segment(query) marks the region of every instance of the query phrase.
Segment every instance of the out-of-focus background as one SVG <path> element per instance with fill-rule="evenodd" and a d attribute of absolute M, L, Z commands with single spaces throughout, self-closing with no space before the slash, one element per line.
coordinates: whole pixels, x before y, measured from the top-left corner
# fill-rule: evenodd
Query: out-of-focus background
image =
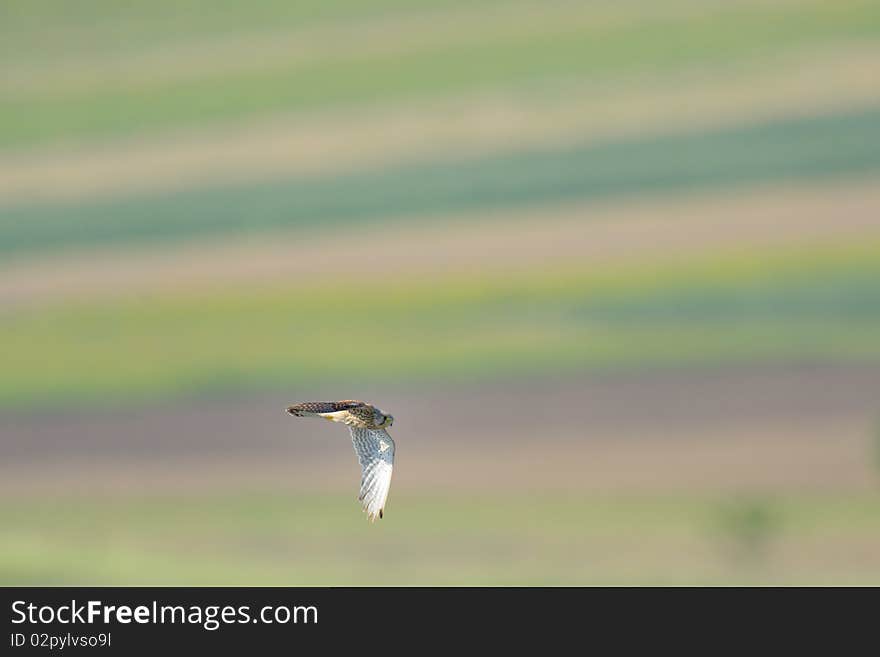
<path fill-rule="evenodd" d="M 4 0 L 0 13 L 0 584 L 880 584 L 880 4 L 855 0 L 512 2 L 443 0 L 221 1 Z M 360 472 L 345 428 L 285 416 L 291 401 L 363 398 L 396 415 L 397 466 L 385 519 L 370 526 L 356 501 Z"/>

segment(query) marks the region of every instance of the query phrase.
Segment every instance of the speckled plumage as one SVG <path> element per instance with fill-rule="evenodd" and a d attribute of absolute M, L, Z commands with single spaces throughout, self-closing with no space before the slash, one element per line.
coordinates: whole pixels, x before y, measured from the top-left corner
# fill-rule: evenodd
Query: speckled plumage
<path fill-rule="evenodd" d="M 362 469 L 361 487 L 358 498 L 371 521 L 384 516 L 384 509 L 390 487 L 395 449 L 395 444 L 385 429 L 393 424 L 392 416 L 365 402 L 354 400 L 305 402 L 292 405 L 286 409 L 289 414 L 298 417 L 322 417 L 328 420 L 346 424 L 349 428 L 354 448 Z"/>

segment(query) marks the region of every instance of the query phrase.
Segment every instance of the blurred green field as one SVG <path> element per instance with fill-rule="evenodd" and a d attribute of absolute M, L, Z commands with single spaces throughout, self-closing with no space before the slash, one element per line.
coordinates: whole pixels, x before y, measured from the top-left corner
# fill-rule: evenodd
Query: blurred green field
<path fill-rule="evenodd" d="M 379 230 L 394 230 L 388 219 L 437 222 L 457 213 L 546 205 L 574 200 L 621 199 L 643 194 L 668 195 L 773 182 L 863 175 L 880 170 L 880 110 L 874 107 L 825 116 L 784 120 L 724 130 L 640 138 L 583 147 L 570 145 L 552 150 L 506 153 L 462 161 L 417 164 L 339 175 L 190 190 L 171 194 L 74 204 L 30 204 L 0 211 L 0 254 L 99 245 L 166 243 L 191 238 L 211 238 L 228 233 L 238 237 L 286 229 L 308 234 L 342 230 L 351 225 L 377 224 Z"/>
<path fill-rule="evenodd" d="M 375 53 L 360 50 L 348 53 L 336 46 L 323 52 L 312 50 L 304 62 L 295 57 L 257 59 L 259 67 L 203 70 L 198 76 L 160 80 L 154 72 L 135 79 L 111 73 L 99 86 L 87 78 L 84 85 L 38 88 L 30 92 L 9 94 L 0 107 L 0 146 L 25 146 L 61 137 L 119 133 L 238 118 L 252 114 L 381 101 L 385 103 L 401 98 L 461 93 L 468 90 L 578 76 L 619 76 L 660 69 L 677 70 L 692 64 L 728 66 L 732 60 L 766 56 L 800 47 L 817 47 L 840 40 L 876 38 L 880 25 L 880 11 L 873 2 L 829 2 L 771 3 L 715 5 L 712 12 L 696 10 L 670 20 L 664 12 L 646 12 L 643 18 L 633 20 L 633 15 L 648 3 L 627 4 L 611 12 L 618 20 L 596 21 L 596 12 L 565 5 L 555 21 L 524 20 L 509 28 L 505 21 L 482 21 L 480 30 L 450 30 L 440 42 L 405 41 L 398 49 L 386 43 Z M 27 14 L 27 7 L 12 7 L 12 15 Z M 112 42 L 124 41 L 125 32 L 112 34 Z M 407 36 L 406 27 L 396 34 Z M 15 30 L 15 20 L 6 29 Z"/>
<path fill-rule="evenodd" d="M 608 1 L 403 0 L 264 2 L 6 0 L 0 7 L 0 458 L 0 584 L 880 584 L 880 498 L 874 490 L 880 339 L 880 4 L 868 0 Z M 356 470 L 333 450 L 348 438 L 326 426 L 282 424 L 287 396 L 361 396 L 399 402 L 401 467 L 386 518 L 371 528 L 352 499 Z"/>
<path fill-rule="evenodd" d="M 132 404 L 133 399 L 249 390 L 331 382 L 463 380 L 556 371 L 782 361 L 862 361 L 880 358 L 880 287 L 880 244 L 868 244 L 831 250 L 827 247 L 772 256 L 748 253 L 681 265 L 638 264 L 591 274 L 562 270 L 474 281 L 469 278 L 387 283 L 379 293 L 361 290 L 347 282 L 253 291 L 227 289 L 220 294 L 117 301 L 22 311 L 0 318 L 0 339 L 8 350 L 0 400 L 4 405 L 68 406 L 91 401 Z"/>
<path fill-rule="evenodd" d="M 348 496 L 245 493 L 233 496 L 30 500 L 0 505 L 0 522 L 6 530 L 0 553 L 0 579 L 6 584 L 61 584 L 222 585 L 394 585 L 775 584 L 878 584 L 880 576 L 875 550 L 880 529 L 880 500 L 876 495 L 704 497 L 589 497 L 554 495 L 408 497 L 394 501 L 383 524 L 368 528 Z"/>

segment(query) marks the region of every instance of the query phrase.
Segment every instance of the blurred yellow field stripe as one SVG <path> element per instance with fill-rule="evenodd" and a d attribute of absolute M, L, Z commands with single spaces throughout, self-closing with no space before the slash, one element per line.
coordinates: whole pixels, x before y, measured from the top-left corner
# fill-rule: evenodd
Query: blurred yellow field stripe
<path fill-rule="evenodd" d="M 723 77 L 706 72 L 644 80 L 638 87 L 566 85 L 549 88 L 536 98 L 491 94 L 391 110 L 341 111 L 178 133 L 158 140 L 128 140 L 75 149 L 50 149 L 17 155 L 0 155 L 0 204 L 8 205 L 35 200 L 69 200 L 179 189 L 206 183 L 255 181 L 286 175 L 348 171 L 413 159 L 457 157 L 527 146 L 594 141 L 690 128 L 712 128 L 734 123 L 831 110 L 880 102 L 880 86 L 872 83 L 880 64 L 880 47 L 845 47 L 830 52 L 790 55 L 759 71 L 751 65 L 728 71 Z"/>
<path fill-rule="evenodd" d="M 782 249 L 786 247 L 842 245 L 880 239 L 880 180 L 870 178 L 859 181 L 753 188 L 746 197 L 739 191 L 706 194 L 681 200 L 643 198 L 637 202 L 565 205 L 497 214 L 460 215 L 443 222 L 400 224 L 388 229 L 345 229 L 352 238 L 342 242 L 333 235 L 307 238 L 282 233 L 259 240 L 233 240 L 186 246 L 46 256 L 0 268 L 0 303 L 6 307 L 130 296 L 137 293 L 189 290 L 215 291 L 233 285 L 272 285 L 294 281 L 304 286 L 315 280 L 342 282 L 349 280 L 377 282 L 415 276 L 517 272 L 553 264 L 588 271 L 618 264 L 683 262 L 746 249 Z"/>

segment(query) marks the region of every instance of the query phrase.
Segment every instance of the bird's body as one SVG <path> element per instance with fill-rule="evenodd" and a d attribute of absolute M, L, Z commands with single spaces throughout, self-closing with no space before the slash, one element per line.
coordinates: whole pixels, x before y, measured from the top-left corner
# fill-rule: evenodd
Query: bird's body
<path fill-rule="evenodd" d="M 385 428 L 392 426 L 394 418 L 375 407 L 362 401 L 352 400 L 322 402 L 305 402 L 292 405 L 286 409 L 289 414 L 298 417 L 321 417 L 331 421 L 346 424 L 349 428 L 353 444 L 362 469 L 362 477 L 359 498 L 371 521 L 383 517 L 392 475 L 395 445 Z"/>

